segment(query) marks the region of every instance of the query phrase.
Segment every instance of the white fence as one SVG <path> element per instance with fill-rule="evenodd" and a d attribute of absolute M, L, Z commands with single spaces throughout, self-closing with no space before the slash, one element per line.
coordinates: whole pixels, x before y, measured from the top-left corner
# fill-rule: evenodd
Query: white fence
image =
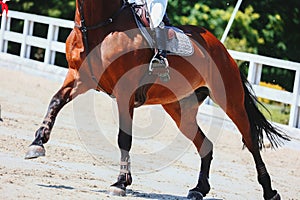
<path fill-rule="evenodd" d="M 0 36 L 0 60 L 4 63 L 9 63 L 20 68 L 27 68 L 24 70 L 34 70 L 44 74 L 51 73 L 59 74 L 62 78 L 66 73 L 66 69 L 54 65 L 56 52 L 65 53 L 65 43 L 57 41 L 59 32 L 61 28 L 67 28 L 72 29 L 74 25 L 73 21 L 59 19 L 35 15 L 12 11 L 10 11 L 8 18 L 2 17 Z M 290 127 L 300 128 L 299 110 L 300 106 L 300 63 L 291 62 L 247 53 L 243 53 L 229 50 L 234 59 L 249 62 L 248 80 L 252 83 L 257 96 L 291 105 L 289 124 Z M 271 66 L 291 70 L 295 72 L 295 76 L 293 92 L 281 91 L 260 86 L 259 85 L 263 66 Z M 43 62 L 34 61 L 30 59 L 31 47 L 36 47 L 45 49 L 44 58 Z M 32 35 L 35 23 L 46 24 L 48 27 L 47 37 L 40 37 Z M 11 19 L 17 19 L 23 21 L 23 31 L 20 33 L 11 31 Z M 7 52 L 8 46 L 8 42 L 13 42 L 21 45 L 19 55 L 12 55 Z"/>
<path fill-rule="evenodd" d="M 248 79 L 252 84 L 255 92 L 257 96 L 291 105 L 290 115 L 289 122 L 289 126 L 294 127 L 300 128 L 300 121 L 299 117 L 300 113 L 299 111 L 300 105 L 300 101 L 299 97 L 300 93 L 300 63 L 293 62 L 262 56 L 252 54 L 233 51 L 229 50 L 230 54 L 237 60 L 248 61 L 249 63 Z M 294 81 L 293 92 L 282 91 L 265 87 L 259 86 L 260 82 L 262 73 L 262 69 L 264 65 L 269 66 L 291 70 L 295 72 L 295 77 Z"/>
<path fill-rule="evenodd" d="M 54 73 L 62 76 L 58 79 L 63 79 L 66 73 L 66 69 L 54 65 L 56 53 L 65 53 L 65 42 L 58 42 L 58 35 L 62 28 L 71 30 L 74 26 L 74 22 L 66 20 L 36 15 L 13 11 L 9 11 L 9 16 L 7 19 L 4 15 L 1 20 L 0 39 L 0 52 L 2 63 L 2 65 L 6 63 L 10 63 L 10 67 L 19 68 L 28 71 L 36 71 L 41 75 L 45 76 L 49 76 Z M 32 47 L 40 48 L 44 50 L 43 56 L 43 62 L 36 61 L 30 58 Z M 42 24 L 47 27 L 48 25 L 47 36 L 41 37 L 33 35 L 34 31 L 34 26 L 37 24 Z M 20 45 L 19 55 L 14 55 L 7 53 L 9 41 Z M 16 20 L 23 26 L 23 30 L 19 32 L 14 31 L 10 30 L 13 29 L 12 24 L 12 20 Z M 1 55 L 4 53 L 6 55 Z"/>

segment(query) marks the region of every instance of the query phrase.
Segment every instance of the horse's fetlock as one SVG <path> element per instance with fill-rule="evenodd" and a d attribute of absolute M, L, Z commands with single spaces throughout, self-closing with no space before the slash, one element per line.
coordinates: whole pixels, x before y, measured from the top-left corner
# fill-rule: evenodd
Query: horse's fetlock
<path fill-rule="evenodd" d="M 209 194 L 209 192 L 211 188 L 209 183 L 208 178 L 204 178 L 202 179 L 198 182 L 197 186 L 199 189 L 199 190 L 203 195 L 204 197 L 208 192 Z"/>
<path fill-rule="evenodd" d="M 132 184 L 132 178 L 131 173 L 121 173 L 118 178 L 118 182 L 119 182 L 125 185 L 125 187 Z"/>
<path fill-rule="evenodd" d="M 281 198 L 279 194 L 276 190 L 273 190 L 269 192 L 264 194 L 264 199 L 267 200 L 280 200 Z"/>
<path fill-rule="evenodd" d="M 211 188 L 209 182 L 209 180 L 207 176 L 203 174 L 200 174 L 200 176 L 196 187 L 190 190 L 190 192 L 194 192 L 201 193 L 203 197 L 207 195 L 205 194 L 208 194 Z"/>

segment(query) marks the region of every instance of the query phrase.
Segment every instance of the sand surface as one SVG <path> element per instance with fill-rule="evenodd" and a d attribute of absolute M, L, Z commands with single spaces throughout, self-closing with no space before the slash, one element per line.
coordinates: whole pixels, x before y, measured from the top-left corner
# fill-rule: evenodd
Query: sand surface
<path fill-rule="evenodd" d="M 189 141 L 180 134 L 174 124 L 159 106 L 143 107 L 136 110 L 134 121 L 134 137 L 132 151 L 132 162 L 133 184 L 128 189 L 126 197 L 113 197 L 108 194 L 109 185 L 115 182 L 118 174 L 119 152 L 116 145 L 118 122 L 115 102 L 102 93 L 89 92 L 64 107 L 58 116 L 49 142 L 45 146 L 47 156 L 33 160 L 24 160 L 24 156 L 28 146 L 33 139 L 35 131 L 39 126 L 52 96 L 59 88 L 62 83 L 23 72 L 0 67 L 0 94 L 1 116 L 3 120 L 0 124 L 0 199 L 6 200 L 11 199 L 106 199 L 135 200 L 158 199 L 186 199 L 187 191 L 195 186 L 198 177 L 200 160 L 194 148 Z M 256 175 L 254 163 L 250 153 L 246 150 L 242 150 L 241 136 L 230 122 L 205 116 L 197 116 L 200 125 L 214 143 L 214 157 L 211 168 L 210 184 L 212 188 L 205 200 L 219 200 L 262 199 L 262 190 L 256 179 Z M 300 199 L 300 142 L 298 138 L 291 143 L 276 150 L 267 149 L 262 152 L 263 157 L 272 178 L 273 187 L 280 192 L 283 200 L 291 199 Z"/>

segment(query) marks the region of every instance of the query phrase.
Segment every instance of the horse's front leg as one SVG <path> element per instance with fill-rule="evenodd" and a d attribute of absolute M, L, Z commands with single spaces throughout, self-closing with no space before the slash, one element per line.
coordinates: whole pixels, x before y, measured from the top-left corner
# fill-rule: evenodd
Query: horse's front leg
<path fill-rule="evenodd" d="M 120 168 L 120 172 L 116 183 L 112 184 L 110 187 L 110 194 L 120 196 L 125 196 L 126 194 L 126 187 L 132 183 L 132 180 L 130 168 L 130 157 L 129 152 L 131 148 L 132 142 L 132 125 L 133 113 L 134 105 L 132 100 L 128 100 L 128 98 L 122 99 L 117 99 L 119 114 L 119 122 L 118 145 L 121 152 Z"/>
<path fill-rule="evenodd" d="M 43 144 L 47 143 L 50 137 L 51 131 L 54 125 L 55 120 L 60 110 L 77 95 L 87 91 L 87 87 L 83 86 L 82 81 L 76 80 L 74 76 L 74 72 L 69 72 L 66 78 L 64 83 L 60 90 L 53 96 L 49 104 L 47 112 L 45 116 L 39 129 L 35 133 L 35 138 L 31 144 L 25 156 L 25 159 L 29 159 L 36 158 L 41 156 L 45 156 L 45 150 Z"/>
<path fill-rule="evenodd" d="M 68 98 L 64 98 L 63 91 L 59 90 L 52 98 L 49 104 L 47 112 L 40 127 L 35 133 L 35 138 L 31 145 L 30 146 L 28 151 L 25 156 L 26 159 L 30 159 L 35 158 L 42 156 L 45 156 L 45 150 L 43 144 L 49 141 L 51 131 L 53 127 L 56 117 L 58 113 L 61 109 L 69 100 Z"/>

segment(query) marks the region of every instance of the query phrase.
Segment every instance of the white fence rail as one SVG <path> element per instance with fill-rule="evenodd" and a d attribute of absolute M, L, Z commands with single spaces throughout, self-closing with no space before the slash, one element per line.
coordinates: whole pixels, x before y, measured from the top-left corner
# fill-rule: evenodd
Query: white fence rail
<path fill-rule="evenodd" d="M 8 41 L 9 41 L 21 44 L 20 58 L 29 58 L 31 51 L 32 46 L 41 48 L 45 49 L 44 63 L 49 64 L 54 64 L 55 52 L 65 53 L 65 43 L 57 41 L 60 28 L 73 28 L 74 22 L 66 20 L 59 19 L 36 15 L 23 13 L 20 12 L 10 11 L 8 18 L 2 17 L 0 36 L 0 52 L 6 52 L 8 47 Z M 45 38 L 33 36 L 33 31 L 35 23 L 38 23 L 48 25 L 47 37 Z M 11 19 L 18 19 L 23 21 L 23 29 L 22 33 L 19 33 L 11 31 Z"/>
<path fill-rule="evenodd" d="M 237 60 L 248 61 L 249 63 L 248 79 L 252 84 L 254 89 L 257 96 L 291 105 L 290 115 L 289 122 L 289 126 L 294 127 L 300 128 L 300 122 L 299 115 L 300 101 L 299 97 L 300 93 L 300 63 L 293 62 L 262 56 L 252 54 L 233 51 L 229 50 L 230 54 Z M 269 66 L 291 70 L 295 72 L 295 76 L 293 90 L 292 92 L 282 91 L 265 87 L 259 86 L 260 80 L 261 80 L 262 70 L 263 66 Z"/>
<path fill-rule="evenodd" d="M 56 52 L 65 53 L 65 44 L 58 41 L 58 35 L 61 28 L 72 29 L 74 25 L 73 21 L 59 19 L 23 13 L 14 11 L 10 11 L 9 18 L 2 17 L 0 35 L 0 59 L 5 62 L 16 64 L 23 68 L 41 71 L 49 74 L 50 73 L 60 74 L 61 76 L 65 76 L 66 70 L 61 67 L 55 66 L 54 64 Z M 252 83 L 257 96 L 291 105 L 289 124 L 290 127 L 300 128 L 299 110 L 300 106 L 300 63 L 293 62 L 245 53 L 238 52 L 229 50 L 234 59 L 249 62 L 248 80 Z M 269 66 L 291 70 L 295 72 L 295 76 L 293 92 L 281 91 L 260 86 L 259 85 L 263 66 Z M 44 58 L 43 62 L 35 61 L 30 59 L 31 47 L 36 47 L 45 49 Z M 47 37 L 42 37 L 34 36 L 33 33 L 34 27 L 36 23 L 44 24 L 48 26 Z M 7 52 L 8 46 L 8 42 L 13 42 L 21 45 L 19 55 L 12 55 Z M 15 19 L 23 21 L 23 32 L 17 32 L 11 31 L 11 19 Z"/>

